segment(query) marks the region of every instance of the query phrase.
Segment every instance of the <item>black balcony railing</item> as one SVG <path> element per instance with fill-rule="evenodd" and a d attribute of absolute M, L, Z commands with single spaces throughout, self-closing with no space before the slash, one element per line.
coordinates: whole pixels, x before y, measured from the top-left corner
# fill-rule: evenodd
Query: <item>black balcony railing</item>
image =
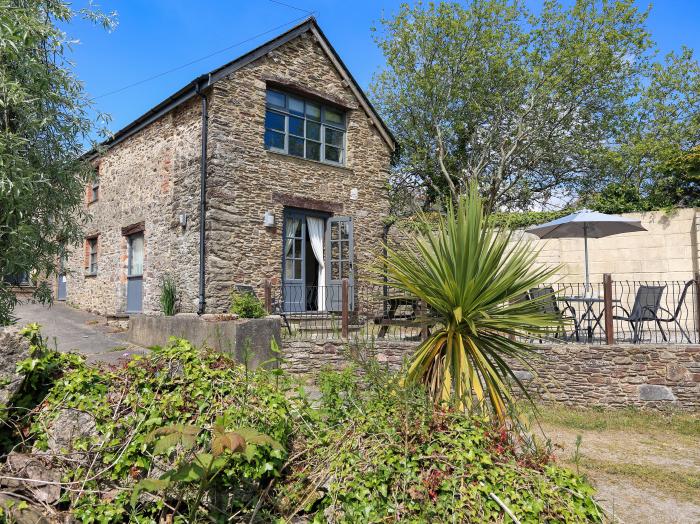
<path fill-rule="evenodd" d="M 529 291 L 527 298 L 532 299 L 543 293 L 552 297 L 542 306 L 562 316 L 562 327 L 544 339 L 531 337 L 523 332 L 523 339 L 543 343 L 565 343 L 574 342 L 596 344 L 629 343 L 642 344 L 700 344 L 700 310 L 697 280 L 679 281 L 616 281 L 607 274 L 605 280 L 587 285 L 581 282 L 548 284 Z M 432 315 L 429 306 L 416 298 L 387 286 L 345 282 L 330 286 L 285 285 L 274 288 L 268 284 L 265 296 L 271 311 L 282 312 L 290 328 L 284 332 L 287 337 L 320 339 L 339 337 L 361 341 L 396 340 L 421 341 L 439 325 L 439 319 Z"/>

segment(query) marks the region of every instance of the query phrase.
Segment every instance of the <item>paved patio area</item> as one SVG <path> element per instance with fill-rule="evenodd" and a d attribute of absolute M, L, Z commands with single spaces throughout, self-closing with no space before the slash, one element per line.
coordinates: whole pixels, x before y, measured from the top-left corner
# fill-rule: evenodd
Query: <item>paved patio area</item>
<path fill-rule="evenodd" d="M 112 326 L 107 325 L 106 318 L 72 308 L 62 303 L 55 303 L 50 307 L 46 307 L 39 304 L 23 303 L 15 309 L 14 316 L 18 318 L 19 325 L 35 322 L 41 325 L 43 334 L 49 346 L 56 347 L 60 351 L 66 352 L 71 351 L 85 355 L 89 363 L 105 362 L 114 363 L 121 359 L 127 359 L 136 354 L 141 354 L 149 350 L 130 343 L 126 341 L 126 333 Z"/>

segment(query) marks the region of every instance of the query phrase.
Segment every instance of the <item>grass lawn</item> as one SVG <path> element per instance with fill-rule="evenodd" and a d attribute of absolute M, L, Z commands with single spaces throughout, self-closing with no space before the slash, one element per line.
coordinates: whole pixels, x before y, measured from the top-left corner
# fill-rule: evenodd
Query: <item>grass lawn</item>
<path fill-rule="evenodd" d="M 633 409 L 614 410 L 594 409 L 580 409 L 551 405 L 540 405 L 537 421 L 532 420 L 532 430 L 537 434 L 541 431 L 554 445 L 557 459 L 560 463 L 587 476 L 599 490 L 599 499 L 614 522 L 664 522 L 693 523 L 700 522 L 700 414 L 644 411 Z"/>

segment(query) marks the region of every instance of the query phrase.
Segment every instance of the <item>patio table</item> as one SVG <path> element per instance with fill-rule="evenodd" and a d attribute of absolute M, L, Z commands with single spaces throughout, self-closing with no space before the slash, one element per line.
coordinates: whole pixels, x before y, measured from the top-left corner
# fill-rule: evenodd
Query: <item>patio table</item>
<path fill-rule="evenodd" d="M 599 327 L 604 330 L 602 327 L 601 323 L 604 313 L 603 309 L 597 316 L 593 311 L 593 306 L 596 304 L 600 304 L 604 303 L 604 298 L 600 297 L 572 296 L 563 296 L 561 299 L 575 310 L 571 304 L 574 303 L 581 303 L 586 305 L 584 310 L 579 319 L 578 325 L 581 326 L 584 321 L 588 323 L 587 330 L 587 341 L 591 343 L 595 329 Z M 621 299 L 616 299 L 612 298 L 612 303 L 619 303 Z"/>

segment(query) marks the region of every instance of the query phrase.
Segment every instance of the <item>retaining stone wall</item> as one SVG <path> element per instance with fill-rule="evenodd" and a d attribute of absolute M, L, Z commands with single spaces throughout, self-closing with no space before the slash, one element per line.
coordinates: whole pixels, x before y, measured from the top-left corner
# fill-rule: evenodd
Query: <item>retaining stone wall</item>
<path fill-rule="evenodd" d="M 695 411 L 700 410 L 700 345 L 630 345 L 596 346 L 580 344 L 563 344 L 539 348 L 532 362 L 534 370 L 527 370 L 521 365 L 514 365 L 517 374 L 535 398 L 579 407 L 602 406 L 616 408 L 632 406 L 646 408 L 671 408 Z M 300 375 L 313 375 L 327 367 L 340 369 L 348 365 L 348 350 L 361 358 L 373 357 L 392 370 L 397 370 L 416 348 L 416 342 L 380 341 L 371 346 L 348 347 L 346 342 L 336 339 L 320 340 L 283 340 L 283 350 L 289 372 Z"/>

